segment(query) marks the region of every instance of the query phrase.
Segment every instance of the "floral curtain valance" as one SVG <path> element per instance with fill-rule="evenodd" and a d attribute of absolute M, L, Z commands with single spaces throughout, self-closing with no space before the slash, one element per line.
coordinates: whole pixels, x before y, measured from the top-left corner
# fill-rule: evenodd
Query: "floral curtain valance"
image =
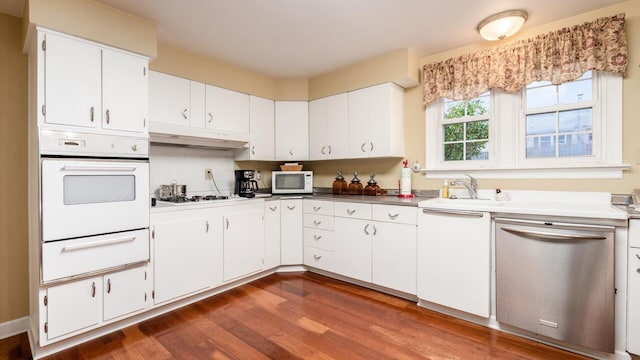
<path fill-rule="evenodd" d="M 531 82 L 545 80 L 557 84 L 574 80 L 589 70 L 605 71 L 626 74 L 627 62 L 627 48 L 624 13 L 611 17 L 601 18 L 594 21 L 548 33 L 500 47 L 491 48 L 449 59 L 441 62 L 423 65 L 424 94 L 423 99 L 425 106 L 440 97 L 458 100 L 464 100 L 476 97 L 492 88 L 498 88 L 510 92 L 516 92 Z"/>

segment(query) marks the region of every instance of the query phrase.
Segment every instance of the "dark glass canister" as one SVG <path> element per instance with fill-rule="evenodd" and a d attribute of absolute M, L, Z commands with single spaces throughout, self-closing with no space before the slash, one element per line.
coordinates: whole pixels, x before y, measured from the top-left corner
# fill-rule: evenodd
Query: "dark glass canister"
<path fill-rule="evenodd" d="M 355 172 L 354 173 L 354 177 L 348 187 L 348 194 L 351 195 L 362 195 L 364 187 L 357 175 L 357 171 Z"/>
<path fill-rule="evenodd" d="M 337 175 L 332 185 L 332 190 L 333 194 L 346 194 L 348 191 L 348 184 L 344 178 L 342 171 L 338 171 Z"/>

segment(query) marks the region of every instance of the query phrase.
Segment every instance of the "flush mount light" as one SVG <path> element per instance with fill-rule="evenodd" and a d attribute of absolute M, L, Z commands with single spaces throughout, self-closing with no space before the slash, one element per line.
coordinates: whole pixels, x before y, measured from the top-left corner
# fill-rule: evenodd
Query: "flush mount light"
<path fill-rule="evenodd" d="M 528 18 L 527 12 L 523 10 L 509 10 L 489 16 L 480 22 L 477 26 L 478 33 L 486 40 L 501 40 L 514 34 L 519 30 Z"/>

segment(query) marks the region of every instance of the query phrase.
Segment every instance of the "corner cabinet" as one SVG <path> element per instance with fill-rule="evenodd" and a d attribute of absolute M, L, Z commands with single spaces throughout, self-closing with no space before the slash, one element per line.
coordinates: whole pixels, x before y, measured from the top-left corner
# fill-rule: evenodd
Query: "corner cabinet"
<path fill-rule="evenodd" d="M 303 199 L 281 199 L 281 265 L 299 265 L 303 263 Z"/>
<path fill-rule="evenodd" d="M 281 261 L 281 200 L 267 200 L 264 204 L 264 227 L 265 243 L 264 266 L 264 270 L 275 268 L 280 265 Z"/>
<path fill-rule="evenodd" d="M 148 84 L 148 59 L 137 55 L 58 33 L 39 30 L 38 35 L 38 115 L 40 125 L 53 127 L 60 126 L 142 133 L 147 132 Z"/>
<path fill-rule="evenodd" d="M 310 104 L 306 101 L 275 101 L 275 160 L 284 161 L 309 160 L 309 142 L 308 119 L 309 115 L 308 110 Z"/>
<path fill-rule="evenodd" d="M 264 201 L 253 201 L 249 204 L 224 207 L 223 226 L 223 250 L 224 254 L 223 271 L 223 280 L 226 282 L 257 272 L 263 269 L 264 259 Z"/>
<path fill-rule="evenodd" d="M 249 96 L 249 146 L 245 149 L 239 150 L 236 155 L 236 160 L 258 160 L 273 161 L 275 158 L 275 101 L 253 96 Z"/>
<path fill-rule="evenodd" d="M 404 157 L 404 90 L 398 85 L 391 83 L 383 84 L 348 92 L 348 156 L 352 158 L 375 157 Z"/>

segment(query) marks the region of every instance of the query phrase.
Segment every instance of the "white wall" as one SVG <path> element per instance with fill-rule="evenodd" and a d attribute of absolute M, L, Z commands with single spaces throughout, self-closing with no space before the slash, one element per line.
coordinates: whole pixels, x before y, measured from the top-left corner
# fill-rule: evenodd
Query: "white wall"
<path fill-rule="evenodd" d="M 206 194 L 217 194 L 213 183 L 209 180 L 205 180 L 205 168 L 211 169 L 218 188 L 224 195 L 229 195 L 229 192 L 233 193 L 234 179 L 234 152 L 225 150 L 194 149 L 181 147 L 158 145 L 152 144 L 150 148 L 150 191 L 152 196 L 156 196 L 160 185 L 169 184 L 174 180 L 179 184 L 186 184 L 188 196 Z"/>

